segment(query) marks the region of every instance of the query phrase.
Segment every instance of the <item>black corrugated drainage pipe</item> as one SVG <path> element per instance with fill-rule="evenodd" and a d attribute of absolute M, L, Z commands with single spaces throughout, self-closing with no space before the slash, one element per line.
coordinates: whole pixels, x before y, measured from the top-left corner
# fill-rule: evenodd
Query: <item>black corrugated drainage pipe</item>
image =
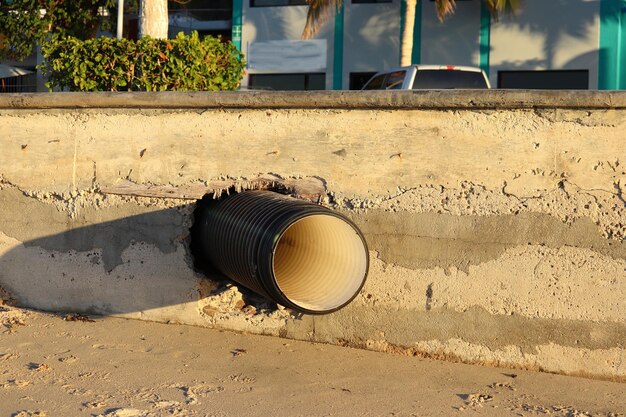
<path fill-rule="evenodd" d="M 369 266 L 369 257 L 366 242 L 360 230 L 347 218 L 324 207 L 270 191 L 244 191 L 203 206 L 196 217 L 197 237 L 199 241 L 199 256 L 203 256 L 208 263 L 229 278 L 282 305 L 303 313 L 314 314 L 330 313 L 347 305 L 358 293 L 364 284 Z"/>

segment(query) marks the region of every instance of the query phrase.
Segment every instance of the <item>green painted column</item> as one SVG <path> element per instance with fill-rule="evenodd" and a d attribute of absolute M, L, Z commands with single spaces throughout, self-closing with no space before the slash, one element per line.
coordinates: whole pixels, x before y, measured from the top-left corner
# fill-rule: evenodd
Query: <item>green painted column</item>
<path fill-rule="evenodd" d="M 413 35 L 413 44 L 411 60 L 412 64 L 419 64 L 421 61 L 421 36 L 422 14 L 422 0 L 416 0 L 415 21 Z M 406 0 L 402 0 L 400 10 L 400 29 L 399 38 L 401 43 L 403 31 L 404 31 L 405 19 L 407 7 Z M 398 57 L 400 61 L 400 55 Z"/>
<path fill-rule="evenodd" d="M 417 64 L 421 63 L 421 36 L 422 14 L 422 0 L 417 0 L 416 4 L 415 17 L 415 22 L 413 34 L 412 62 L 413 64 Z"/>
<path fill-rule="evenodd" d="M 343 58 L 344 36 L 344 5 L 343 2 L 338 6 L 335 14 L 334 27 L 333 56 L 333 90 L 341 90 L 343 87 Z"/>
<path fill-rule="evenodd" d="M 232 38 L 232 43 L 236 46 L 239 51 L 241 51 L 242 45 L 242 24 L 243 4 L 243 0 L 233 0 L 232 19 L 232 30 L 231 34 Z"/>
<path fill-rule="evenodd" d="M 491 14 L 485 2 L 481 2 L 481 17 L 480 22 L 479 45 L 479 66 L 489 78 L 490 60 L 490 42 L 491 20 Z"/>
<path fill-rule="evenodd" d="M 600 9 L 600 28 L 598 82 L 598 88 L 602 90 L 611 90 L 626 89 L 626 46 L 626 0 L 601 0 Z"/>

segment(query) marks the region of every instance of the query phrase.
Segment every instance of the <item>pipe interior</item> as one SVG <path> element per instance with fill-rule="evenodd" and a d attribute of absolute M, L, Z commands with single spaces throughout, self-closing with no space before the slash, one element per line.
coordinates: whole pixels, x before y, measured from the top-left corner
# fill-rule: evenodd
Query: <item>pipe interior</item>
<path fill-rule="evenodd" d="M 367 271 L 368 257 L 367 250 L 361 238 L 350 224 L 338 217 L 322 214 L 315 214 L 303 218 L 291 224 L 280 238 L 276 246 L 273 259 L 273 270 L 277 285 L 287 298 L 298 306 L 313 311 L 325 311 L 340 307 L 352 298 L 359 290 L 365 278 Z"/>

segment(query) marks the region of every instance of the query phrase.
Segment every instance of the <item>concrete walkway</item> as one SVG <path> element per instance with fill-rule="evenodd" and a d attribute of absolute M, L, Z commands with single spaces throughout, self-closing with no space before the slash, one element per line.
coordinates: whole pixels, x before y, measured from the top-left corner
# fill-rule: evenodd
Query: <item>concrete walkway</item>
<path fill-rule="evenodd" d="M 523 371 L 479 367 L 259 336 L 245 335 L 177 325 L 168 325 L 110 318 L 96 318 L 88 322 L 85 317 L 47 314 L 0 306 L 0 416 L 95 416 L 118 417 L 169 416 L 505 416 L 622 416 L 626 415 L 626 384 Z"/>

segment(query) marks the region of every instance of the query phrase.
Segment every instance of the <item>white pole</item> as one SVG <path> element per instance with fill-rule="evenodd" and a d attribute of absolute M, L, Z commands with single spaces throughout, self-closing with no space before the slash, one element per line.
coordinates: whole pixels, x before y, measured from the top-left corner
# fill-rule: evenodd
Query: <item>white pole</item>
<path fill-rule="evenodd" d="M 123 35 L 123 24 L 124 0 L 118 0 L 118 4 L 117 23 L 117 39 L 121 39 Z"/>

